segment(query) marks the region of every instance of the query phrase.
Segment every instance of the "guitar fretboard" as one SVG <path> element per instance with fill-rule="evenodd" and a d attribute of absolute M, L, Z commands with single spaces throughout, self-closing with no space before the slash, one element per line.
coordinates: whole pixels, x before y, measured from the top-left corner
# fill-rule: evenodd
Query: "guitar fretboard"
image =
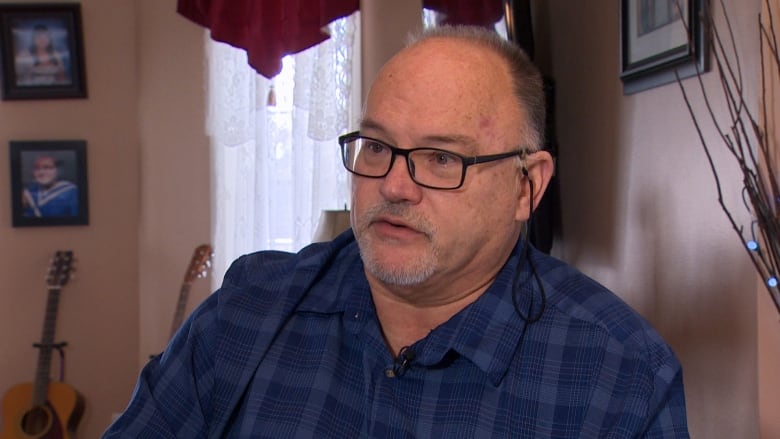
<path fill-rule="evenodd" d="M 211 266 L 212 250 L 211 246 L 207 244 L 201 244 L 194 251 L 192 257 L 185 273 L 184 280 L 180 290 L 179 296 L 173 318 L 170 336 L 172 339 L 182 324 L 184 317 L 191 285 L 195 279 L 205 277 L 208 271 Z"/>
<path fill-rule="evenodd" d="M 60 287 L 53 287 L 48 289 L 48 297 L 42 334 L 39 349 L 40 349 L 36 371 L 36 377 L 33 395 L 33 403 L 36 407 L 46 402 L 50 377 L 51 360 L 54 342 L 55 329 L 60 296 Z"/>

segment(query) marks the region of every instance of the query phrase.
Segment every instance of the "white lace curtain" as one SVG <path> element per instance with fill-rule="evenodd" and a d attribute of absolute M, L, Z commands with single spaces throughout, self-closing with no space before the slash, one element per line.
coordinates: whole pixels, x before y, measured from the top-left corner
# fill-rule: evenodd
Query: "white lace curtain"
<path fill-rule="evenodd" d="M 245 51 L 208 39 L 209 69 L 208 95 L 209 99 L 208 131 L 212 144 L 213 242 L 215 252 L 212 281 L 215 288 L 221 283 L 225 270 L 236 257 L 253 251 L 270 249 L 296 251 L 310 243 L 322 210 L 345 208 L 349 203 L 348 177 L 339 159 L 337 137 L 355 126 L 360 105 L 359 12 L 330 24 L 330 39 L 301 53 L 285 57 L 282 72 L 270 81 L 249 68 Z"/>

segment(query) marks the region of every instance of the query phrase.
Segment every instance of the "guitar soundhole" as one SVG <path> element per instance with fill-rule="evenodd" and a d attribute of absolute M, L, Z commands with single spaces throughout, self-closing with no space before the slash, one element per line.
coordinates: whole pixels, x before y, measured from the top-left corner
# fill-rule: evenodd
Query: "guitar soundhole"
<path fill-rule="evenodd" d="M 28 411 L 22 418 L 22 429 L 25 434 L 32 436 L 36 436 L 48 431 L 51 425 L 51 414 L 49 410 L 44 407 L 38 406 Z"/>

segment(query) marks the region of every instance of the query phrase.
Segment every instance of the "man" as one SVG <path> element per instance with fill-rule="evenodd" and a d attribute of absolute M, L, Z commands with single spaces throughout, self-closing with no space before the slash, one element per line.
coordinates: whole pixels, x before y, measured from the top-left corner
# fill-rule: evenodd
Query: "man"
<path fill-rule="evenodd" d="M 194 313 L 163 354 L 146 365 L 129 406 L 104 437 L 389 438 L 522 437 L 584 438 L 688 437 L 680 364 L 670 349 L 643 319 L 607 290 L 570 267 L 528 247 L 520 233 L 553 174 L 551 154 L 541 150 L 545 110 L 540 75 L 520 51 L 488 31 L 467 27 L 434 29 L 385 64 L 368 95 L 359 132 L 340 137 L 344 164 L 353 174 L 352 229 L 329 243 L 311 245 L 296 255 L 267 251 L 240 258 L 231 268 L 222 287 Z"/>
<path fill-rule="evenodd" d="M 22 190 L 22 205 L 24 209 L 23 216 L 31 217 L 77 216 L 79 212 L 78 201 L 78 188 L 73 183 L 59 179 L 59 175 L 56 161 L 51 155 L 40 155 L 34 160 L 32 173 L 34 181 Z"/>

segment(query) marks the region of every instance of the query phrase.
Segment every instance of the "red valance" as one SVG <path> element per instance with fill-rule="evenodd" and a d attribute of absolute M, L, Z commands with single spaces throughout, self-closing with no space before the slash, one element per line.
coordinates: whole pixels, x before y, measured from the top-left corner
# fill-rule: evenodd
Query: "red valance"
<path fill-rule="evenodd" d="M 269 79 L 281 71 L 282 59 L 285 55 L 297 53 L 326 40 L 329 36 L 321 30 L 334 20 L 351 14 L 359 9 L 360 0 L 177 0 L 177 13 L 211 30 L 211 39 L 247 50 L 249 64 L 259 73 Z M 444 13 L 446 24 L 472 24 L 490 26 L 503 16 L 503 0 L 423 0 L 423 6 Z"/>
<path fill-rule="evenodd" d="M 328 36 L 322 29 L 334 20 L 351 14 L 359 9 L 359 0 L 177 0 L 177 12 L 189 19 L 209 29 L 213 40 L 224 42 L 247 51 L 249 64 L 259 73 L 269 79 L 281 71 L 282 63 L 281 59 L 286 55 L 299 52 L 326 40 Z"/>

